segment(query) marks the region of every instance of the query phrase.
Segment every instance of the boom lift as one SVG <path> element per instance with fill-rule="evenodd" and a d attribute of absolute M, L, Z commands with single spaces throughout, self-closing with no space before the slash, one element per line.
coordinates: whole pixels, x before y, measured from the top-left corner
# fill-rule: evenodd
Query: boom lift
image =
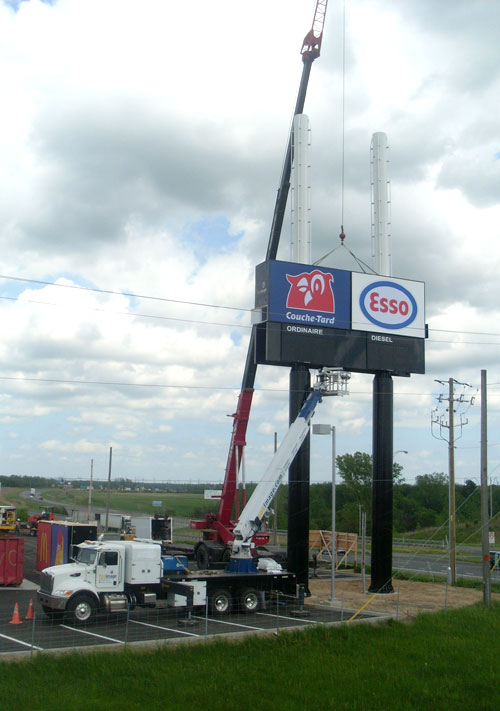
<path fill-rule="evenodd" d="M 256 338 L 256 325 L 252 329 L 242 383 L 236 411 L 232 416 L 234 420 L 226 467 L 223 487 L 217 514 L 210 513 L 206 515 L 204 520 L 192 520 L 189 525 L 194 529 L 203 530 L 203 539 L 195 547 L 195 557 L 199 568 L 208 568 L 210 562 L 228 561 L 230 556 L 230 545 L 234 537 L 233 533 L 234 525 L 232 514 L 236 496 L 238 475 L 242 462 L 244 448 L 246 444 L 246 433 L 252 401 L 257 367 L 254 361 L 254 354 Z M 303 112 L 312 63 L 320 54 L 323 32 L 328 0 L 317 0 L 312 26 L 303 41 L 301 51 L 303 69 L 294 111 L 294 116 Z M 291 128 L 288 140 L 279 188 L 277 194 L 267 252 L 266 260 L 276 259 L 290 185 L 290 179 L 293 156 L 293 137 Z M 270 538 L 265 532 L 255 533 L 254 544 L 265 545 Z M 244 492 L 241 506 L 245 506 Z"/>
<path fill-rule="evenodd" d="M 290 427 L 264 474 L 243 511 L 233 531 L 232 556 L 226 571 L 231 572 L 249 572 L 255 567 L 252 560 L 255 545 L 254 540 L 259 531 L 265 516 L 282 481 L 309 431 L 309 426 L 317 405 L 321 402 L 323 396 L 345 394 L 350 375 L 334 369 L 323 369 L 318 373 L 317 381 L 302 407 L 297 417 Z"/>

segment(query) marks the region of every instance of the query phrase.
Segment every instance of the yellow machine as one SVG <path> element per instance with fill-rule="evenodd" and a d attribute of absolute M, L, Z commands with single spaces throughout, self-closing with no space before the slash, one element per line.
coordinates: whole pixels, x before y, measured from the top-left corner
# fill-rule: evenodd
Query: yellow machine
<path fill-rule="evenodd" d="M 10 531 L 14 531 L 16 527 L 16 507 L 2 506 L 0 508 L 0 535 Z"/>

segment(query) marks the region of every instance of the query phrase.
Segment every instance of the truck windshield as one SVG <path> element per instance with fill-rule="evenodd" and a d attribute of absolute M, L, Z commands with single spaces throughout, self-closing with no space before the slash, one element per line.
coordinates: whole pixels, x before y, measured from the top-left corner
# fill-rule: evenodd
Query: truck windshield
<path fill-rule="evenodd" d="M 97 551 L 93 549 L 79 548 L 75 559 L 79 562 L 87 564 L 92 564 L 96 561 Z"/>

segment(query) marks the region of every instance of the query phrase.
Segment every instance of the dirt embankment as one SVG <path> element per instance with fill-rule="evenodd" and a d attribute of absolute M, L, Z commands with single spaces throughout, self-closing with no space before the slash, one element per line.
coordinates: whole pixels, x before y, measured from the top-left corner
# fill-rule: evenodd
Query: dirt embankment
<path fill-rule="evenodd" d="M 342 604 L 346 610 L 358 610 L 365 605 L 364 611 L 384 613 L 400 619 L 411 618 L 422 612 L 428 612 L 460 607 L 469 605 L 482 601 L 484 593 L 480 590 L 447 586 L 443 583 L 427 583 L 393 580 L 394 593 L 374 595 L 368 592 L 363 592 L 362 581 L 360 577 L 355 579 L 345 580 L 339 579 L 335 581 L 335 598 L 339 601 L 338 606 Z M 307 598 L 307 602 L 314 605 L 329 604 L 328 600 L 331 592 L 331 581 L 327 579 L 319 579 L 311 578 L 309 582 L 311 597 Z M 492 600 L 500 600 L 500 594 L 492 594 Z M 370 582 L 369 576 L 366 581 L 366 591 L 369 587 Z"/>

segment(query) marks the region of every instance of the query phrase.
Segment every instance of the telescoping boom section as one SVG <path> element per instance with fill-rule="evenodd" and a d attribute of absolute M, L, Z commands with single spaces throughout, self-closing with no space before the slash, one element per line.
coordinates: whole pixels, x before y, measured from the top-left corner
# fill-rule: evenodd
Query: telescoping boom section
<path fill-rule="evenodd" d="M 231 559 L 226 569 L 227 572 L 249 572 L 254 567 L 252 559 L 252 539 L 261 527 L 263 520 L 284 477 L 309 431 L 309 426 L 316 408 L 323 396 L 344 395 L 347 391 L 347 385 L 350 374 L 334 368 L 324 368 L 319 372 L 313 389 L 305 401 L 297 417 L 290 427 L 278 449 L 238 520 L 233 532 L 232 553 Z"/>
<path fill-rule="evenodd" d="M 232 544 L 232 557 L 228 567 L 229 571 L 239 571 L 243 568 L 247 569 L 251 559 L 252 538 L 258 531 L 278 489 L 296 454 L 309 432 L 309 424 L 317 405 L 322 400 L 322 392 L 320 386 L 316 386 L 309 395 L 296 419 L 291 425 L 282 442 L 243 511 L 234 529 L 235 538 Z"/>

